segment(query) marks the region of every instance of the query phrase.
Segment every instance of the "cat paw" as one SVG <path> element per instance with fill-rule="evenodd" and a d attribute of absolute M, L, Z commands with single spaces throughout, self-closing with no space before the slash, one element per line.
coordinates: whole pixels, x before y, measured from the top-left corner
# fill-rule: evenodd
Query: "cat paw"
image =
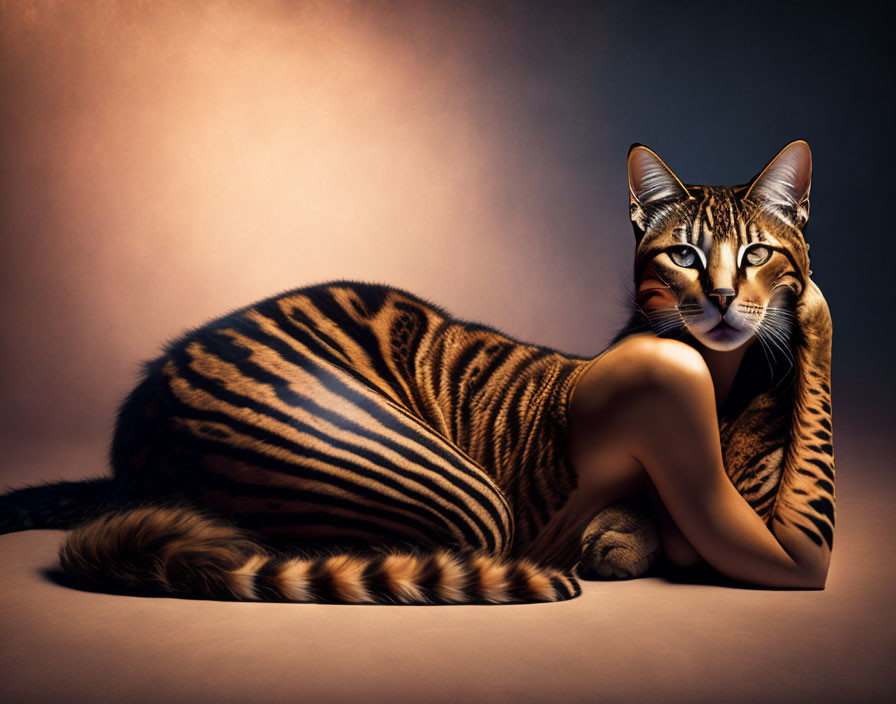
<path fill-rule="evenodd" d="M 647 514 L 630 506 L 619 504 L 604 508 L 591 522 L 583 535 L 581 558 L 575 569 L 577 575 L 586 579 L 630 579 L 644 575 L 656 561 L 660 553 L 660 540 L 655 524 Z"/>

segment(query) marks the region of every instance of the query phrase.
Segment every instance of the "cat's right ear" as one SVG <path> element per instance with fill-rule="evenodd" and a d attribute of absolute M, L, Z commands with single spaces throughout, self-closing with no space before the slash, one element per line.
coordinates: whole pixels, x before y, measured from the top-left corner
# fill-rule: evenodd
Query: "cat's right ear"
<path fill-rule="evenodd" d="M 809 198 L 812 170 L 812 155 L 808 144 L 803 140 L 797 140 L 787 145 L 765 168 L 761 173 L 752 180 L 744 199 L 776 208 L 782 212 L 788 222 L 801 231 L 808 220 L 809 212 Z"/>
<path fill-rule="evenodd" d="M 628 178 L 630 194 L 630 213 L 636 237 L 640 240 L 648 226 L 651 209 L 661 204 L 690 198 L 690 194 L 683 184 L 655 152 L 640 144 L 633 144 L 629 150 L 628 161 Z"/>

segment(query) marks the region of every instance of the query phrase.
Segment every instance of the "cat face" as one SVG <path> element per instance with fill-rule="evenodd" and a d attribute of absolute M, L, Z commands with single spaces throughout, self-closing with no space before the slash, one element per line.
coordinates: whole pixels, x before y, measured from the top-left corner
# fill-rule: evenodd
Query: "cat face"
<path fill-rule="evenodd" d="M 808 198 L 811 175 L 811 153 L 805 141 L 788 144 L 751 183 L 732 187 L 685 186 L 652 150 L 639 145 L 632 146 L 628 163 L 632 220 L 637 239 L 635 280 L 636 303 L 658 334 L 687 333 L 708 348 L 724 351 L 736 349 L 756 337 L 771 349 L 787 345 L 793 321 L 793 309 L 809 275 L 807 248 L 801 231 L 808 219 Z"/>

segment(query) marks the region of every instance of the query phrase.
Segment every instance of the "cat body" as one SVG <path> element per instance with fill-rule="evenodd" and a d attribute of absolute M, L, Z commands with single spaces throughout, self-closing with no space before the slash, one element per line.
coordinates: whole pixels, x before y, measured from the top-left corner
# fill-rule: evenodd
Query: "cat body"
<path fill-rule="evenodd" d="M 648 514 L 624 503 L 593 505 L 584 535 L 569 510 L 580 479 L 567 453 L 569 403 L 580 379 L 603 356 L 574 356 L 514 339 L 494 328 L 455 318 L 444 309 L 400 288 L 356 281 L 335 281 L 282 293 L 232 313 L 181 336 L 146 366 L 144 376 L 119 410 L 111 453 L 112 479 L 26 488 L 0 498 L 2 531 L 41 527 L 74 527 L 59 552 L 63 568 L 82 584 L 106 589 L 234 599 L 403 603 L 557 601 L 581 593 L 570 570 L 581 559 L 580 572 L 629 577 L 644 573 L 660 551 Z M 830 321 L 804 303 L 815 295 L 798 219 L 808 203 L 771 203 L 777 159 L 748 185 L 734 188 L 685 187 L 653 153 L 639 148 L 629 158 L 633 224 L 638 242 L 632 319 L 610 346 L 640 334 L 671 336 L 725 351 L 753 338 L 718 415 L 725 467 L 734 485 L 763 519 L 797 527 L 819 544 L 833 540 L 833 456 L 830 421 Z"/>

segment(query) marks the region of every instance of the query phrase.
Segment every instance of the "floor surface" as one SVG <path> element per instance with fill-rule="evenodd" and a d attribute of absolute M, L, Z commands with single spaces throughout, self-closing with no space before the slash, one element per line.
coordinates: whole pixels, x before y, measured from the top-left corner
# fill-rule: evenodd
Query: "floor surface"
<path fill-rule="evenodd" d="M 419 606 L 413 607 L 240 603 L 140 598 L 75 591 L 50 577 L 62 532 L 38 531 L 0 536 L 3 569 L 0 575 L 0 699 L 4 702 L 357 702 L 547 702 L 710 701 L 714 702 L 893 701 L 896 690 L 893 592 L 896 546 L 891 517 L 896 491 L 890 460 L 865 437 L 838 435 L 838 523 L 829 582 L 824 591 L 781 591 L 674 582 L 656 577 L 624 582 L 585 582 L 582 597 L 565 603 L 503 606 Z M 3 480 L 12 486 L 26 479 L 86 476 L 103 451 L 100 446 L 27 446 L 10 448 Z"/>

